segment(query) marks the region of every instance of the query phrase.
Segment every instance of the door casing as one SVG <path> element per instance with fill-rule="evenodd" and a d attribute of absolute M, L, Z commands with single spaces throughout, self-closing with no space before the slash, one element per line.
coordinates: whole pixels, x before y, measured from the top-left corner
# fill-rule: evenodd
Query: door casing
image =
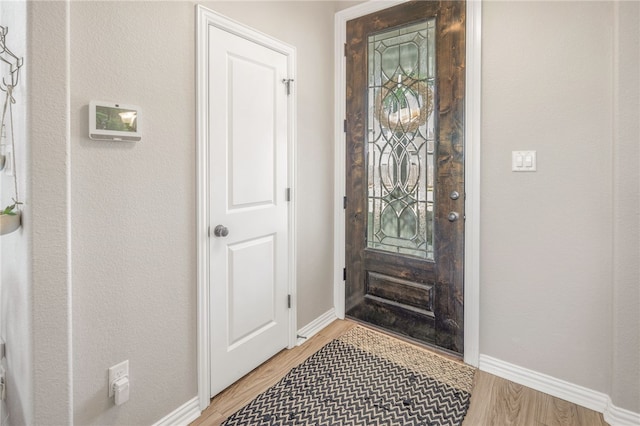
<path fill-rule="evenodd" d="M 198 397 L 200 411 L 204 410 L 210 403 L 210 325 L 209 254 L 209 209 L 208 120 L 208 52 L 208 26 L 213 26 L 267 47 L 287 56 L 288 67 L 291 72 L 289 78 L 295 81 L 296 67 L 296 48 L 226 17 L 202 6 L 196 5 L 196 131 L 197 149 L 196 153 L 197 169 L 196 189 L 197 199 L 196 227 L 197 273 L 197 351 Z M 291 306 L 289 313 L 288 348 L 295 347 L 297 330 L 296 317 L 296 292 L 295 201 L 296 166 L 295 162 L 296 108 L 296 93 L 295 86 L 291 86 L 291 94 L 287 97 L 288 107 L 288 185 L 293 195 L 289 203 L 288 242 L 289 246 L 288 289 L 291 296 Z"/>
<path fill-rule="evenodd" d="M 464 324 L 464 362 L 477 367 L 479 359 L 479 317 L 480 199 L 480 163 L 481 57 L 481 11 L 482 5 L 480 0 L 467 0 L 466 11 L 467 20 L 466 47 L 465 143 L 465 193 L 466 197 L 464 289 L 465 293 Z M 343 208 L 343 198 L 345 194 L 346 170 L 345 158 L 346 150 L 343 122 L 346 116 L 346 66 L 344 54 L 344 45 L 346 41 L 346 22 L 359 17 L 406 2 L 407 0 L 394 0 L 390 1 L 370 1 L 341 11 L 336 14 L 334 24 L 334 38 L 335 42 L 334 97 L 336 101 L 335 115 L 334 202 L 334 306 L 337 318 L 345 318 L 345 289 L 343 277 L 343 267 L 345 267 L 345 212 Z"/>

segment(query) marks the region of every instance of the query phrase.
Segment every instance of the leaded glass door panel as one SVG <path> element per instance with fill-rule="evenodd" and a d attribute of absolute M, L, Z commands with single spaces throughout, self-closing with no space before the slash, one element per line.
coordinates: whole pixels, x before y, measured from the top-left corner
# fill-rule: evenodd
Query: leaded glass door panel
<path fill-rule="evenodd" d="M 420 1 L 408 3 L 347 22 L 347 116 L 346 311 L 347 315 L 402 335 L 458 353 L 463 354 L 463 313 L 464 149 L 464 67 L 465 37 L 464 2 L 441 2 Z"/>

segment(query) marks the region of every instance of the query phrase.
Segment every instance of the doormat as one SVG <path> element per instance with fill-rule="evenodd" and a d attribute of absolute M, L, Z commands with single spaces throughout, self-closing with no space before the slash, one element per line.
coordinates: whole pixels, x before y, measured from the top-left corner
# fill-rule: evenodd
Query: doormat
<path fill-rule="evenodd" d="M 328 344 L 290 372 L 276 384 L 223 422 L 223 426 L 270 425 L 365 426 L 380 425 L 461 425 L 469 406 L 474 372 L 474 368 L 445 358 L 412 345 L 365 328 L 357 326 Z"/>

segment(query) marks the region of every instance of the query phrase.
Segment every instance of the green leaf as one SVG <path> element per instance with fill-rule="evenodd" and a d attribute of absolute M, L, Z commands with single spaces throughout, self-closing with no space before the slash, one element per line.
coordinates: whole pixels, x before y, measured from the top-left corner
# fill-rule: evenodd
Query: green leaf
<path fill-rule="evenodd" d="M 15 216 L 17 213 L 13 211 L 15 210 L 18 205 L 22 204 L 22 202 L 16 201 L 15 199 L 11 199 L 14 203 L 5 207 L 4 210 L 0 211 L 0 215 L 8 215 Z"/>

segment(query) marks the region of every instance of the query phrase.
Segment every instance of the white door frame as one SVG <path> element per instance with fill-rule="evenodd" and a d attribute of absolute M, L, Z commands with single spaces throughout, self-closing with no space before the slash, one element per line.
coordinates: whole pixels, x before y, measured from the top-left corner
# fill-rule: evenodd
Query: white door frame
<path fill-rule="evenodd" d="M 295 48 L 238 22 L 234 21 L 200 5 L 196 5 L 196 72 L 197 76 L 196 97 L 197 178 L 196 182 L 197 200 L 196 231 L 197 257 L 197 364 L 199 408 L 202 412 L 210 403 L 210 338 L 209 243 L 209 183 L 208 117 L 209 113 L 208 98 L 209 26 L 216 27 L 264 46 L 287 56 L 287 64 L 290 71 L 290 78 L 295 80 L 296 66 L 296 53 Z M 293 348 L 296 343 L 296 294 L 295 221 L 295 137 L 296 133 L 295 118 L 296 105 L 295 101 L 296 91 L 293 84 L 291 94 L 288 98 L 288 185 L 293 195 L 288 207 L 289 211 L 288 238 L 289 250 L 288 289 L 291 296 L 291 309 L 289 309 L 289 332 L 288 347 Z"/>
<path fill-rule="evenodd" d="M 468 0 L 466 10 L 466 84 L 465 107 L 465 216 L 464 317 L 464 362 L 477 367 L 479 359 L 479 312 L 480 304 L 479 293 L 480 269 L 480 193 L 481 69 L 481 0 Z M 337 318 L 345 318 L 345 290 L 342 269 L 345 265 L 345 215 L 343 205 L 346 177 L 345 152 L 345 134 L 343 130 L 343 122 L 346 112 L 346 63 L 344 55 L 344 45 L 346 41 L 346 23 L 350 20 L 403 3 L 409 0 L 390 0 L 386 1 L 369 1 L 341 11 L 335 15 L 334 29 L 335 51 L 335 79 L 334 94 L 336 102 L 335 110 L 334 207 L 334 306 Z"/>

